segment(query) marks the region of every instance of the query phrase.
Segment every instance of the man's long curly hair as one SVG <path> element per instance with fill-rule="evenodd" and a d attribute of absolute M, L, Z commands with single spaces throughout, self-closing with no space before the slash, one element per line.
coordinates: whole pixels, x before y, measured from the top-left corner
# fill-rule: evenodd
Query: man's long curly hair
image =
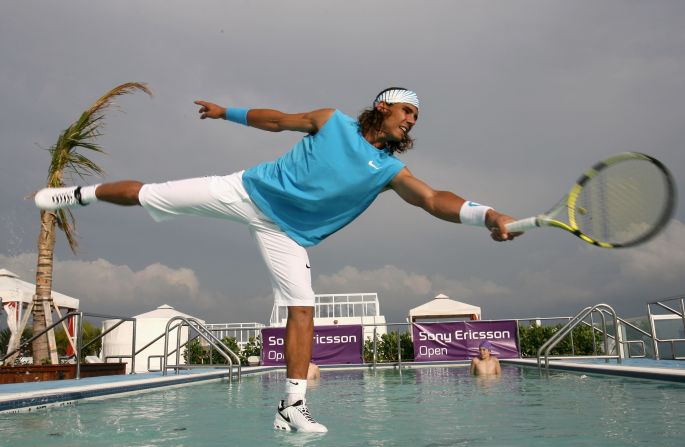
<path fill-rule="evenodd" d="M 374 132 L 380 132 L 385 115 L 384 113 L 374 107 L 370 107 L 362 111 L 358 117 L 358 122 L 361 135 L 366 135 L 369 131 Z M 414 140 L 409 135 L 405 134 L 404 138 L 398 142 L 389 142 L 384 149 L 390 154 L 403 153 L 413 148 Z"/>

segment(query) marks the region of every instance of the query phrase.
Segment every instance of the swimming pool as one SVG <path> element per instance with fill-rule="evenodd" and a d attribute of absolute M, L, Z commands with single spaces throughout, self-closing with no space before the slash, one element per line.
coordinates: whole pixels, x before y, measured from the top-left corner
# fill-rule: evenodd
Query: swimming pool
<path fill-rule="evenodd" d="M 284 373 L 278 370 L 244 378 L 239 383 L 215 382 L 109 399 L 83 401 L 71 406 L 30 413 L 4 414 L 0 418 L 1 444 L 29 446 L 78 445 L 101 446 L 209 446 L 226 445 L 249 446 L 279 445 L 314 446 L 390 446 L 401 445 L 432 446 L 615 446 L 638 445 L 682 446 L 685 435 L 685 385 L 658 381 L 557 372 L 542 377 L 535 368 L 504 365 L 502 378 L 473 378 L 464 367 L 434 367 L 406 369 L 323 370 L 320 384 L 309 388 L 308 397 L 313 414 L 330 429 L 329 433 L 322 435 L 277 432 L 271 428 L 276 402 L 281 393 Z"/>

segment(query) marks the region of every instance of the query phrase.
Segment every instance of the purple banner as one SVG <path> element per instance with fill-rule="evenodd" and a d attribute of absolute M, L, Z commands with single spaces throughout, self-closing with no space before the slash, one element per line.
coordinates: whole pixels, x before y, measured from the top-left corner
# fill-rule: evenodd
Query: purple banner
<path fill-rule="evenodd" d="M 445 323 L 414 323 L 412 326 L 415 361 L 467 360 L 479 355 L 479 344 L 487 339 L 493 345 L 492 354 L 499 358 L 519 358 L 516 321 L 464 321 Z"/>
<path fill-rule="evenodd" d="M 314 328 L 312 362 L 319 364 L 362 364 L 363 329 L 361 325 L 335 325 L 333 326 L 318 326 Z M 261 330 L 262 336 L 262 357 L 261 364 L 267 366 L 276 366 L 285 365 L 284 350 L 285 328 L 265 328 Z"/>

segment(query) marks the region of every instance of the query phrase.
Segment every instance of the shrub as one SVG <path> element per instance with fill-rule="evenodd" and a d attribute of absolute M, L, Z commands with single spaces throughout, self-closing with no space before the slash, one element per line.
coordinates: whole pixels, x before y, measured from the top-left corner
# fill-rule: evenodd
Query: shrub
<path fill-rule="evenodd" d="M 241 364 L 245 366 L 248 365 L 247 359 L 251 356 L 261 357 L 261 340 L 253 336 L 249 338 L 248 342 L 245 346 L 240 353 Z"/>
<path fill-rule="evenodd" d="M 593 329 L 586 325 L 580 325 L 573 329 L 572 333 L 573 337 L 573 351 L 572 349 L 570 334 L 560 341 L 550 352 L 551 355 L 571 355 L 573 352 L 576 355 L 591 355 L 597 352 L 602 352 L 603 336 L 600 332 L 595 332 L 595 343 L 593 348 L 592 335 Z M 552 326 L 540 326 L 532 325 L 519 327 L 519 339 L 522 357 L 537 357 L 537 350 L 549 339 L 563 327 L 562 323 Z"/>
<path fill-rule="evenodd" d="M 6 328 L 0 331 L 0 357 L 4 356 L 7 352 L 8 347 L 11 335 L 9 328 Z M 20 344 L 25 342 L 30 339 L 33 335 L 33 331 L 31 327 L 27 327 L 22 334 Z M 19 352 L 19 357 L 32 357 L 32 347 L 30 344 L 22 348 Z"/>
<path fill-rule="evenodd" d="M 398 362 L 397 352 L 398 332 L 395 331 L 384 334 L 377 338 L 377 362 Z M 402 332 L 399 337 L 402 361 L 412 361 L 414 358 L 413 343 L 409 332 Z M 373 362 L 373 340 L 370 338 L 364 341 L 363 357 L 365 362 Z"/>
<path fill-rule="evenodd" d="M 101 329 L 88 321 L 83 321 L 82 347 L 86 345 L 101 334 Z M 67 351 L 68 343 L 66 331 L 61 326 L 57 329 L 55 329 L 55 339 L 59 356 L 65 356 Z M 99 356 L 102 345 L 102 339 L 100 339 L 82 350 L 82 358 L 89 355 L 94 355 Z"/>
<path fill-rule="evenodd" d="M 204 347 L 198 338 L 187 344 L 183 357 L 187 364 L 210 364 L 210 350 L 211 352 L 211 364 L 228 364 L 227 360 L 215 349 L 208 346 Z M 254 337 L 250 337 L 250 339 L 244 350 L 241 350 L 235 338 L 233 337 L 224 337 L 221 341 L 225 346 L 238 356 L 242 365 L 247 365 L 247 357 L 254 355 L 259 355 L 261 350 L 261 344 Z M 231 355 L 231 361 L 235 362 L 235 360 Z"/>

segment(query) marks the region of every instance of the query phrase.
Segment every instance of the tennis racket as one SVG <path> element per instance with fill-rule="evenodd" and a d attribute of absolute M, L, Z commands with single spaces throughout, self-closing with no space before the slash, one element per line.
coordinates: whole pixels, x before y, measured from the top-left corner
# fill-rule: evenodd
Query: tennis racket
<path fill-rule="evenodd" d="M 635 152 L 617 154 L 597 164 L 583 174 L 569 192 L 556 206 L 546 213 L 513 222 L 506 225 L 508 232 L 523 232 L 533 228 L 546 226 L 560 228 L 593 245 L 605 248 L 621 248 L 634 246 L 646 242 L 663 230 L 670 220 L 675 210 L 676 187 L 669 171 L 662 163 L 651 156 Z"/>

